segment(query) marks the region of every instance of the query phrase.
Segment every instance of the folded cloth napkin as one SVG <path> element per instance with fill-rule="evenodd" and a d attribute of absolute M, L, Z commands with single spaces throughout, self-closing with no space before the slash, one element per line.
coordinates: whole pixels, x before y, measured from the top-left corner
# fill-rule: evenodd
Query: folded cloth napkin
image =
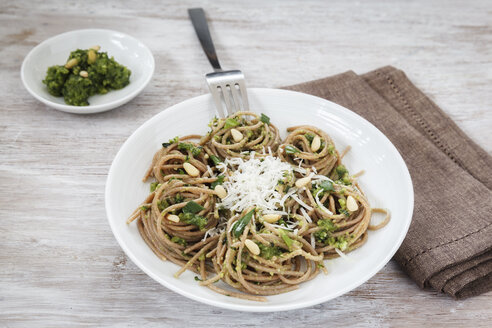
<path fill-rule="evenodd" d="M 391 67 L 384 67 L 360 76 L 350 71 L 336 76 L 288 87 L 288 89 L 307 93 L 333 101 L 352 110 L 368 120 L 382 131 L 396 146 L 408 166 L 413 182 L 415 197 L 413 220 L 406 238 L 394 258 L 405 272 L 421 287 L 430 287 L 458 298 L 473 296 L 492 290 L 492 157 L 466 136 L 446 114 L 411 82 L 402 71 Z"/>

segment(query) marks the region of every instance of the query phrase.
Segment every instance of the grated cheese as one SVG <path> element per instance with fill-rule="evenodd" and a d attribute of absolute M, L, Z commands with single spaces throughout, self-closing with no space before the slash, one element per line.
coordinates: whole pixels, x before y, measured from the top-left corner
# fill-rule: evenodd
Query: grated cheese
<path fill-rule="evenodd" d="M 256 207 L 264 211 L 272 212 L 277 211 L 278 207 L 283 207 L 286 199 L 275 189 L 279 180 L 283 179 L 285 173 L 292 174 L 292 168 L 290 164 L 283 162 L 278 158 L 271 156 L 267 156 L 260 158 L 255 158 L 253 151 L 250 157 L 246 162 L 241 158 L 226 158 L 221 167 L 226 171 L 228 167 L 233 167 L 234 171 L 230 175 L 227 181 L 222 184 L 227 191 L 227 195 L 219 205 L 236 212 L 241 212 L 251 207 Z"/>

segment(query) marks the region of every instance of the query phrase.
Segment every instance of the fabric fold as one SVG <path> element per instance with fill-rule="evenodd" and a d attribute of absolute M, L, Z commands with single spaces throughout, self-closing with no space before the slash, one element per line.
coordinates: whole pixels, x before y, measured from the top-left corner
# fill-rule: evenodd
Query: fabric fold
<path fill-rule="evenodd" d="M 411 82 L 401 70 L 387 66 L 360 76 L 351 71 L 331 77 L 288 87 L 287 89 L 303 92 L 328 99 L 352 110 L 368 120 L 382 131 L 393 143 L 402 155 L 409 169 L 414 185 L 415 199 L 413 220 L 406 238 L 394 258 L 406 273 L 422 287 L 428 286 L 447 293 L 455 297 L 469 297 L 492 289 L 492 266 L 489 257 L 492 250 L 492 157 L 466 136 L 446 114 Z"/>

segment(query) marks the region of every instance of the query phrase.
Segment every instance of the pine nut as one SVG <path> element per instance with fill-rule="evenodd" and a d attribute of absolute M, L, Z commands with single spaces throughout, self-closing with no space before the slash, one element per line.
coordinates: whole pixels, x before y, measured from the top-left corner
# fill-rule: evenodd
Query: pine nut
<path fill-rule="evenodd" d="M 301 188 L 307 186 L 311 181 L 311 177 L 305 177 L 300 179 L 299 179 L 295 182 L 295 186 L 298 188 Z"/>
<path fill-rule="evenodd" d="M 262 218 L 263 220 L 269 223 L 274 223 L 278 221 L 281 217 L 281 215 L 277 214 L 265 214 L 267 215 L 263 215 Z"/>
<path fill-rule="evenodd" d="M 88 64 L 92 64 L 95 63 L 95 62 L 97 58 L 96 52 L 92 49 L 91 48 L 88 52 L 88 58 L 87 60 Z"/>
<path fill-rule="evenodd" d="M 87 78 L 88 76 L 88 72 L 86 71 L 80 71 L 79 75 L 82 77 Z"/>
<path fill-rule="evenodd" d="M 205 152 L 204 159 L 208 159 L 209 157 L 210 156 L 206 153 Z"/>
<path fill-rule="evenodd" d="M 240 142 L 243 138 L 243 134 L 238 130 L 233 128 L 232 130 L 231 128 L 231 133 L 233 138 L 235 142 Z"/>
<path fill-rule="evenodd" d="M 352 212 L 353 212 L 357 211 L 358 207 L 358 205 L 356 201 L 353 196 L 348 196 L 347 198 L 346 205 L 348 210 Z"/>
<path fill-rule="evenodd" d="M 193 177 L 196 177 L 200 175 L 200 171 L 194 166 L 191 164 L 186 162 L 186 163 L 183 164 L 183 167 L 187 174 Z"/>
<path fill-rule="evenodd" d="M 73 58 L 69 60 L 68 60 L 66 64 L 65 63 L 65 68 L 69 69 L 77 65 L 78 63 L 78 59 L 74 58 Z"/>
<path fill-rule="evenodd" d="M 223 186 L 222 185 L 219 185 L 215 186 L 214 190 L 219 198 L 223 199 L 224 198 L 227 196 L 227 192 Z"/>
<path fill-rule="evenodd" d="M 167 214 L 167 218 L 170 222 L 171 221 L 176 223 L 181 221 L 180 220 L 179 216 L 171 214 L 169 214 L 168 216 Z"/>
<path fill-rule="evenodd" d="M 99 51 L 101 47 L 98 45 L 96 45 L 91 47 L 88 49 L 92 49 L 96 51 Z"/>
<path fill-rule="evenodd" d="M 260 254 L 260 250 L 258 245 L 256 243 L 249 239 L 246 239 L 245 241 L 245 245 L 248 249 L 253 255 L 258 255 Z"/>
<path fill-rule="evenodd" d="M 319 136 L 317 135 L 316 135 L 313 140 L 311 144 L 311 150 L 314 152 L 318 151 L 320 148 L 321 144 L 321 140 Z"/>

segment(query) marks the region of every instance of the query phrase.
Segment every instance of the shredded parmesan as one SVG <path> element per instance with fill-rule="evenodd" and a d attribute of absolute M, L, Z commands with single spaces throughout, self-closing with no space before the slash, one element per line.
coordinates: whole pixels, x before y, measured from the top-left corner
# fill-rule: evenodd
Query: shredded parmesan
<path fill-rule="evenodd" d="M 286 199 L 276 189 L 279 180 L 283 179 L 285 174 L 292 174 L 292 168 L 290 164 L 283 162 L 278 158 L 271 156 L 265 156 L 261 158 L 255 158 L 253 152 L 249 159 L 245 161 L 241 158 L 230 158 L 226 159 L 220 168 L 226 170 L 228 166 L 234 168 L 229 177 L 223 184 L 224 187 L 227 191 L 227 195 L 222 201 L 220 205 L 235 212 L 241 212 L 251 207 L 256 207 L 266 212 L 275 212 L 279 207 L 283 207 Z"/>
<path fill-rule="evenodd" d="M 313 208 L 312 207 L 308 205 L 300 199 L 296 196 L 298 195 L 291 195 L 292 200 L 293 199 L 298 203 L 309 211 L 313 210 Z"/>
<path fill-rule="evenodd" d="M 305 208 L 300 208 L 300 210 L 304 217 L 308 223 L 312 223 L 312 220 L 304 209 Z"/>

